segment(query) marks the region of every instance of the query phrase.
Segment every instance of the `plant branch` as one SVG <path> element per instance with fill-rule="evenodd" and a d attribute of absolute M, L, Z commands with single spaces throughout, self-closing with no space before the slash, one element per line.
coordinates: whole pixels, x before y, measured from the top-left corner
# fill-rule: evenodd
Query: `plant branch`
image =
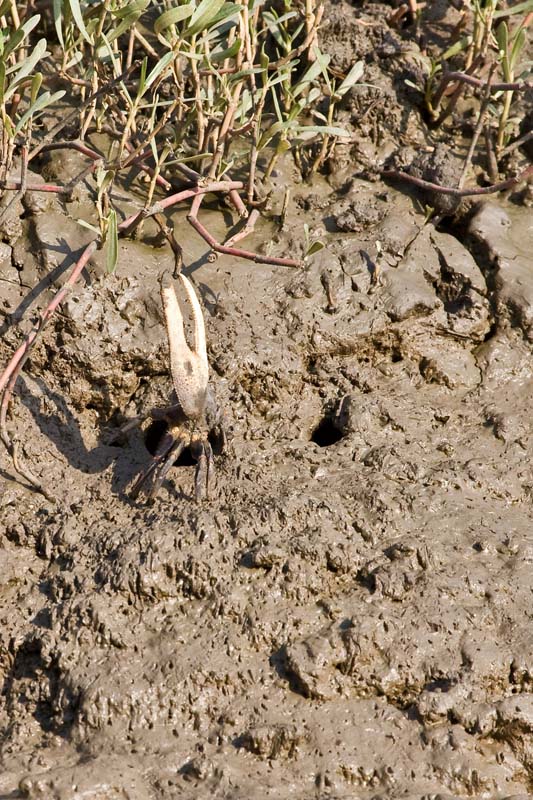
<path fill-rule="evenodd" d="M 381 173 L 384 178 L 390 178 L 400 180 L 409 183 L 426 190 L 457 197 L 480 196 L 496 193 L 512 188 L 527 180 L 533 176 L 533 165 L 530 165 L 514 177 L 498 183 L 485 187 L 473 187 L 464 189 L 443 186 L 420 179 L 405 172 L 393 170 L 385 170 Z"/>

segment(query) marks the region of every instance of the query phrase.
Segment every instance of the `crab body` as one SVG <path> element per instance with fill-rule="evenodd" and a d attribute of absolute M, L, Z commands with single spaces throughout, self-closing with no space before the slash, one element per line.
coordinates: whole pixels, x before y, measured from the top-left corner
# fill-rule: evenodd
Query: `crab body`
<path fill-rule="evenodd" d="M 150 463 L 137 479 L 132 489 L 132 496 L 137 497 L 142 490 L 151 499 L 156 495 L 171 469 L 185 448 L 189 448 L 191 455 L 196 462 L 195 493 L 196 501 L 208 495 L 214 471 L 213 452 L 209 436 L 215 437 L 223 449 L 226 443 L 221 414 L 209 381 L 209 371 L 206 347 L 205 328 L 201 307 L 192 285 L 186 276 L 179 274 L 193 312 L 194 326 L 192 349 L 187 343 L 180 306 L 173 286 L 168 277 L 164 279 L 161 289 L 170 353 L 170 369 L 174 388 L 171 406 L 152 409 L 149 414 L 134 420 L 133 425 L 147 417 L 164 422 L 166 427 Z M 122 430 L 127 430 L 133 426 L 129 422 Z"/>

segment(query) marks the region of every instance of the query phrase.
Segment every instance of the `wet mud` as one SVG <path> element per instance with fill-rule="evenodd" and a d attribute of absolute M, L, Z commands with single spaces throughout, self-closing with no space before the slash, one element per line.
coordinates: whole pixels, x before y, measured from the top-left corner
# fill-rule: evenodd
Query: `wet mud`
<path fill-rule="evenodd" d="M 533 494 L 533 286 L 530 209 L 513 197 L 481 201 L 434 226 L 419 199 L 377 178 L 386 158 L 431 141 L 398 76 L 398 52 L 405 71 L 416 71 L 417 51 L 409 37 L 379 21 L 382 4 L 334 4 L 329 9 L 322 44 L 345 69 L 354 52 L 367 62 L 369 85 L 354 92 L 345 119 L 358 124 L 358 144 L 338 146 L 331 174 L 304 185 L 289 160 L 274 181 L 273 207 L 245 246 L 277 254 L 301 255 L 304 223 L 327 245 L 306 267 L 296 270 L 222 258 L 209 262 L 205 244 L 188 228 L 184 210 L 171 216 L 205 313 L 212 381 L 227 422 L 228 448 L 215 456 L 216 486 L 212 498 L 194 504 L 194 464 L 186 452 L 151 505 L 130 500 L 128 490 L 151 456 L 161 431 L 149 425 L 110 445 L 113 433 L 126 419 L 168 401 L 171 386 L 159 291 L 159 276 L 174 265 L 172 255 L 147 220 L 141 241 L 122 241 L 117 274 L 108 276 L 100 252 L 41 337 L 19 382 L 9 424 L 25 462 L 57 499 L 52 503 L 15 480 L 8 458 L 1 460 L 0 501 L 0 798 L 114 799 L 221 798 L 416 800 L 470 798 L 524 800 L 533 794 L 533 626 L 532 622 Z M 91 186 L 83 184 L 69 203 L 33 194 L 5 221 L 0 248 L 1 354 L 4 362 L 92 235 L 75 221 L 92 215 Z M 41 165 L 40 176 L 64 181 L 85 163 L 77 156 L 52 154 Z M 202 209 L 202 220 L 223 239 L 231 213 L 213 202 Z M 125 216 L 140 202 L 136 183 L 117 188 L 117 204 Z M 287 180 L 293 183 L 290 214 L 281 230 L 276 222 Z"/>

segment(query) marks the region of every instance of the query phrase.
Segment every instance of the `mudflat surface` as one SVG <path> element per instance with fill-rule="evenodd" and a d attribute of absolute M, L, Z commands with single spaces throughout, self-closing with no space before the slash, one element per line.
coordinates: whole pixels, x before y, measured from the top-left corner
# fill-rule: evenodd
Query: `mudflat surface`
<path fill-rule="evenodd" d="M 9 428 L 19 441 L 24 462 L 57 499 L 55 504 L 17 483 L 4 456 L 0 476 L 0 726 L 0 798 L 114 799 L 221 798 L 415 800 L 464 798 L 525 799 L 533 792 L 533 627 L 532 620 L 533 494 L 533 274 L 531 270 L 531 210 L 517 197 L 484 200 L 439 227 L 427 222 L 421 202 L 377 178 L 390 153 L 420 148 L 442 155 L 398 81 L 395 52 L 416 65 L 416 46 L 381 20 L 379 3 L 369 12 L 339 2 L 330 6 L 322 41 L 344 70 L 354 53 L 365 60 L 369 87 L 355 90 L 343 122 L 359 132 L 358 144 L 340 146 L 330 174 L 303 185 L 287 160 L 270 218 L 262 219 L 246 246 L 282 255 L 301 254 L 304 223 L 328 245 L 303 270 L 269 267 L 223 257 L 208 263 L 205 244 L 188 228 L 184 210 L 171 217 L 205 313 L 213 385 L 226 418 L 228 449 L 216 456 L 216 487 L 210 500 L 193 503 L 194 467 L 185 460 L 174 468 L 153 505 L 132 502 L 127 491 L 150 457 L 158 431 L 146 426 L 116 446 L 105 443 L 124 419 L 167 401 L 171 387 L 157 280 L 174 262 L 147 221 L 142 241 L 122 241 L 117 275 L 107 277 L 99 254 L 39 341 L 17 386 Z M 90 235 L 75 220 L 91 217 L 91 186 L 83 186 L 69 204 L 34 194 L 9 218 L 1 245 L 2 361 L 7 359 Z M 66 182 L 83 161 L 55 154 L 40 165 L 43 176 Z M 220 238 L 228 229 L 229 213 L 212 202 L 201 217 Z M 287 180 L 293 182 L 291 211 L 282 231 L 274 224 Z M 134 185 L 116 189 L 124 215 L 140 202 Z M 447 146 L 440 172 L 448 175 L 454 149 Z"/>

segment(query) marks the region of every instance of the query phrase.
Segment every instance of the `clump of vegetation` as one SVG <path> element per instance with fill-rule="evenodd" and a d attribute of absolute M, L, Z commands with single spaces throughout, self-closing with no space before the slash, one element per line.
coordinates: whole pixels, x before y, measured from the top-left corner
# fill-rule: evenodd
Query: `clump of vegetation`
<path fill-rule="evenodd" d="M 317 32 L 324 8 L 315 0 L 307 0 L 304 7 L 286 0 L 281 8 L 255 0 L 239 3 L 210 0 L 175 5 L 140 0 L 97 3 L 55 0 L 50 11 L 20 21 L 14 0 L 6 0 L 1 7 L 3 49 L 0 75 L 4 180 L 11 165 L 15 142 L 32 140 L 32 124 L 38 114 L 64 97 L 65 91 L 39 93 L 43 80 L 58 79 L 80 98 L 80 111 L 74 125 L 82 142 L 95 130 L 109 134 L 113 143 L 106 158 L 106 169 L 113 175 L 141 160 L 150 159 L 155 171 L 188 165 L 209 181 L 239 169 L 246 174 L 248 202 L 257 201 L 257 159 L 270 147 L 264 174 L 269 175 L 280 153 L 292 148 L 305 175 L 321 168 L 328 154 L 327 142 L 345 133 L 333 124 L 335 104 L 362 75 L 359 63 L 339 86 L 334 86 L 328 72 L 329 58 L 318 49 Z M 46 50 L 51 36 L 55 38 L 53 55 Z M 38 36 L 36 45 L 29 42 Z"/>
<path fill-rule="evenodd" d="M 511 140 L 516 133 L 521 119 L 520 114 L 513 115 L 513 101 L 528 88 L 532 71 L 531 62 L 523 60 L 527 29 L 533 20 L 533 2 L 528 0 L 509 7 L 499 0 L 468 0 L 464 5 L 460 21 L 454 33 L 455 39 L 439 57 L 431 60 L 424 95 L 425 106 L 434 125 L 439 126 L 452 115 L 465 91 L 470 87 L 480 95 L 480 108 L 474 138 L 474 148 L 482 132 L 492 179 L 496 178 L 498 161 L 508 153 Z"/>
<path fill-rule="evenodd" d="M 452 5 L 462 12 L 444 52 L 425 57 L 426 76 L 423 88 L 407 79 L 406 84 L 422 92 L 424 108 L 431 128 L 438 131 L 453 114 L 455 124 L 460 123 L 463 133 L 471 126 L 470 115 L 476 103 L 467 105 L 468 120 L 461 119 L 458 102 L 468 91 L 477 96 L 477 118 L 472 128 L 471 139 L 457 185 L 443 186 L 396 169 L 386 169 L 381 173 L 385 177 L 408 182 L 431 194 L 448 195 L 456 199 L 513 190 L 520 185 L 527 186 L 533 177 L 533 166 L 528 162 L 520 164 L 515 157 L 519 149 L 533 138 L 532 130 L 519 130 L 524 119 L 523 102 L 514 102 L 518 96 L 522 101 L 526 91 L 531 88 L 532 62 L 524 59 L 527 30 L 533 19 L 533 0 L 526 0 L 509 7 L 504 0 L 452 0 Z M 465 188 L 464 184 L 481 139 L 484 144 L 477 159 L 485 168 L 484 185 Z M 415 2 L 411 2 L 411 16 L 419 25 L 422 12 Z M 428 218 L 434 214 L 434 206 L 428 205 Z M 501 180 L 500 174 L 509 176 Z M 444 128 L 443 138 L 448 137 Z"/>

